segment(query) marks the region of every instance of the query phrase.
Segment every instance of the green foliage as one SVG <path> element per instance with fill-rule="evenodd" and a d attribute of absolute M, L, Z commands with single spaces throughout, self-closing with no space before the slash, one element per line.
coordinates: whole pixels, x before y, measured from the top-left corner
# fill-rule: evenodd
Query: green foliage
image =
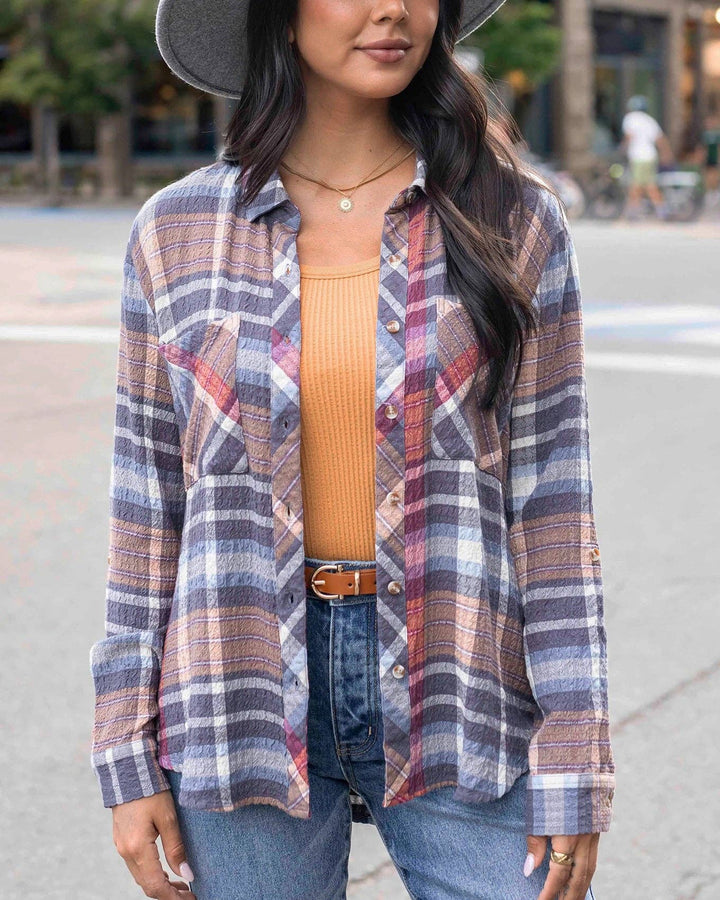
<path fill-rule="evenodd" d="M 42 102 L 61 111 L 103 115 L 120 109 L 117 88 L 143 66 L 158 57 L 154 34 L 156 0 L 0 0 L 0 33 L 10 45 L 10 54 L 0 72 L 0 98 L 27 105 Z M 509 0 L 485 25 L 462 42 L 484 50 L 484 68 L 493 79 L 522 73 L 523 87 L 533 90 L 550 77 L 558 65 L 562 30 L 552 24 L 553 7 L 535 0 Z"/>
<path fill-rule="evenodd" d="M 119 110 L 117 86 L 128 79 L 137 66 L 154 58 L 156 54 L 154 35 L 155 0 L 2 0 L 0 7 L 0 29 L 10 44 L 10 54 L 0 73 L 0 98 L 23 104 L 43 103 L 63 111 L 102 115 Z"/>
<path fill-rule="evenodd" d="M 490 78 L 503 79 L 511 72 L 522 72 L 527 89 L 535 89 L 544 83 L 559 67 L 562 36 L 561 28 L 553 24 L 554 11 L 552 5 L 530 0 L 508 0 L 486 23 L 461 43 L 481 48 L 484 53 L 484 67 Z"/>

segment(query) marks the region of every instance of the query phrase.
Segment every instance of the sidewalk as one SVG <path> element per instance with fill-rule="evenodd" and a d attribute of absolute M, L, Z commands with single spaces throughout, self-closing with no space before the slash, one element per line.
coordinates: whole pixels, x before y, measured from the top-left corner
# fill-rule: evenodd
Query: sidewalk
<path fill-rule="evenodd" d="M 21 196 L 4 195 L 0 192 L 0 211 L 4 208 L 11 210 L 31 210 L 52 212 L 73 210 L 84 211 L 116 210 L 120 212 L 138 210 L 147 197 L 134 197 L 111 199 L 68 197 L 63 199 L 59 206 L 48 206 L 46 197 L 41 194 L 28 193 Z M 707 191 L 704 210 L 697 221 L 715 221 L 720 222 L 720 190 Z"/>

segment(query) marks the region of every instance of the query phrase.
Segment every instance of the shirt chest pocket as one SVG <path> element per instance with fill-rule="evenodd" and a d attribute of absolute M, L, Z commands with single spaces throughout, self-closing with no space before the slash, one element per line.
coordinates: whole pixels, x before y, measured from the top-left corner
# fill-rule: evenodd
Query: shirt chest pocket
<path fill-rule="evenodd" d="M 494 412 L 481 410 L 480 399 L 490 371 L 486 356 L 481 350 L 470 314 L 460 300 L 441 296 L 437 302 L 436 335 L 436 365 L 433 403 L 431 448 L 433 457 L 440 459 L 471 459 L 479 469 L 495 472 L 502 459 L 500 439 Z"/>
<path fill-rule="evenodd" d="M 233 312 L 221 317 L 196 323 L 186 328 L 174 340 L 159 343 L 158 349 L 166 361 L 180 430 L 185 484 L 186 488 L 203 475 L 242 473 L 249 469 L 246 437 L 243 425 L 240 396 L 244 367 L 239 340 L 241 312 Z"/>

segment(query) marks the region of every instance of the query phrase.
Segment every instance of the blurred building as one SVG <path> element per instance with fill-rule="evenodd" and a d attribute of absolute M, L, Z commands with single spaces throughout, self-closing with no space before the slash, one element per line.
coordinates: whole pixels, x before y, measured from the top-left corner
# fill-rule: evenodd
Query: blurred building
<path fill-rule="evenodd" d="M 529 145 L 540 154 L 557 158 L 574 171 L 581 172 L 596 154 L 605 154 L 617 145 L 626 101 L 635 92 L 649 96 L 651 110 L 670 138 L 678 155 L 689 154 L 720 112 L 720 0 L 540 0 L 553 5 L 564 34 L 562 65 L 556 77 L 533 96 L 523 114 L 523 126 Z M 163 164 L 189 167 L 212 159 L 234 103 L 199 92 L 173 76 L 159 57 L 136 76 L 131 127 L 132 155 L 137 164 L 162 169 Z M 0 166 L 29 158 L 32 150 L 32 118 L 30 110 L 0 103 Z M 91 160 L 96 150 L 96 130 L 94 121 L 80 115 L 62 117 L 59 146 L 64 160 Z M 0 34 L 0 68 L 8 50 Z"/>
<path fill-rule="evenodd" d="M 206 157 L 213 154 L 218 137 L 215 121 L 220 104 L 212 97 L 187 85 L 172 74 L 158 54 L 158 59 L 141 71 L 134 73 L 134 105 L 131 130 L 133 155 L 136 159 L 151 158 L 181 158 Z M 0 102 L 0 159 L 3 153 L 21 156 L 30 153 L 32 146 L 32 118 L 30 109 Z M 66 157 L 78 159 L 94 155 L 96 134 L 95 124 L 91 117 L 79 114 L 62 116 L 60 131 L 60 150 Z M 9 49 L 0 36 L 0 68 Z"/>
<path fill-rule="evenodd" d="M 596 155 L 611 153 L 621 139 L 621 125 L 627 99 L 638 92 L 648 96 L 651 112 L 664 128 L 679 158 L 691 155 L 720 105 L 720 0 L 548 0 L 556 7 L 556 19 L 564 31 L 562 63 L 557 77 L 534 96 L 525 124 L 528 141 L 537 152 L 559 158 L 573 171 L 582 172 Z"/>

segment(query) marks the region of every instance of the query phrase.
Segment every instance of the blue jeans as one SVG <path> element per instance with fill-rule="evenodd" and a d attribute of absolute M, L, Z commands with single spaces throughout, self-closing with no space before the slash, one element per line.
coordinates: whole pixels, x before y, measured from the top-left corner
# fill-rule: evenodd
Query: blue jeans
<path fill-rule="evenodd" d="M 543 862 L 528 879 L 521 873 L 526 854 L 524 811 L 527 772 L 518 778 L 506 795 L 487 803 L 471 804 L 452 801 L 453 787 L 438 788 L 399 805 L 383 809 L 384 776 L 383 735 L 378 670 L 375 593 L 334 599 L 322 600 L 307 588 L 307 632 L 310 693 L 308 735 L 311 818 L 300 820 L 269 804 L 251 804 L 230 812 L 200 811 L 176 806 L 188 860 L 196 878 L 190 886 L 199 900 L 345 900 L 351 836 L 350 784 L 366 802 L 389 855 L 413 900 L 536 900 L 549 869 L 549 847 Z M 181 773 L 165 769 L 175 799 L 178 795 Z M 338 560 L 353 568 L 373 567 L 372 561 Z M 306 556 L 306 563 L 315 566 L 331 561 Z M 591 888 L 584 900 L 595 900 Z"/>

